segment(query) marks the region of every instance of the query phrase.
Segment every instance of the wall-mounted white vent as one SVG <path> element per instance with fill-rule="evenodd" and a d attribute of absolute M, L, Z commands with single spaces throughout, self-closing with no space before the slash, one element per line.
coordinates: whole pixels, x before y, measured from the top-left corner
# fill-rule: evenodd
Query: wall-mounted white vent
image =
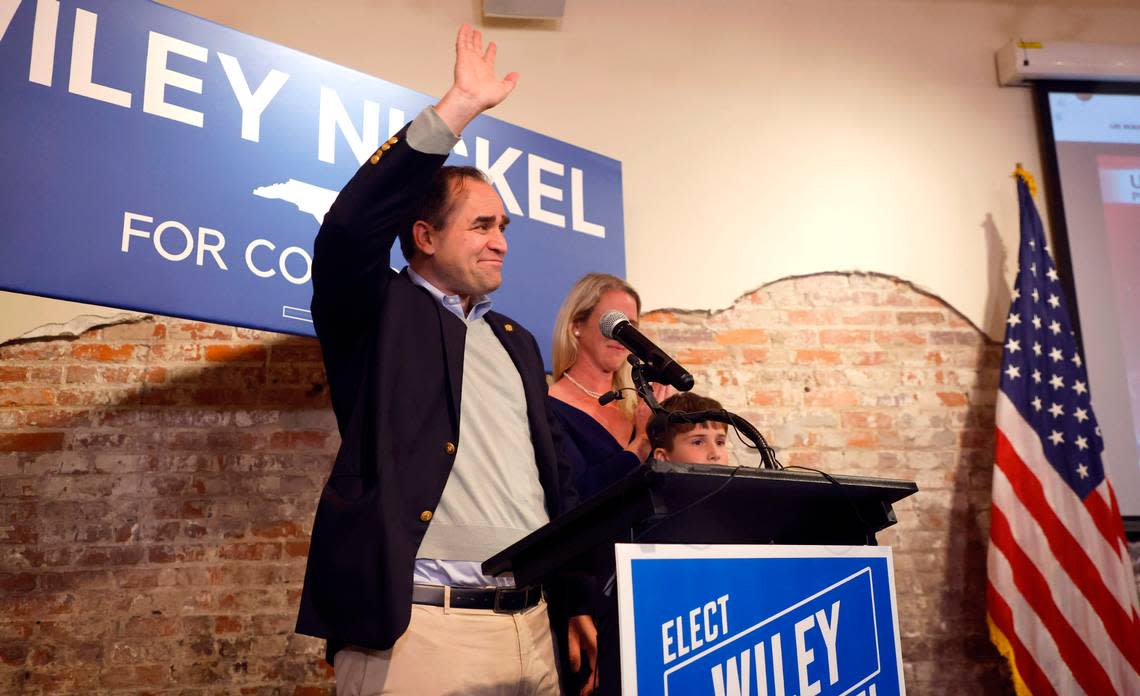
<path fill-rule="evenodd" d="M 1110 81 L 1140 81 L 1140 44 L 1100 44 L 1054 41 L 1011 41 L 995 54 L 999 81 L 1002 86 L 1027 85 L 1036 80 L 1087 80 Z"/>
<path fill-rule="evenodd" d="M 559 19 L 563 17 L 566 0 L 484 0 L 483 13 L 485 17 L 494 18 L 527 19 Z"/>

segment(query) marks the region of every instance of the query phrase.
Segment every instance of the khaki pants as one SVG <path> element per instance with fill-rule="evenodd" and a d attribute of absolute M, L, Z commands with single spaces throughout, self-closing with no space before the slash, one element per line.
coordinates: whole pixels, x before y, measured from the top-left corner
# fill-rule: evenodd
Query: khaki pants
<path fill-rule="evenodd" d="M 560 690 L 545 600 L 518 614 L 497 614 L 489 610 L 469 610 L 413 604 L 409 627 L 390 650 L 380 651 L 349 646 L 337 652 L 334 658 L 337 696 L 373 696 L 377 695 L 410 696 L 559 696 Z"/>

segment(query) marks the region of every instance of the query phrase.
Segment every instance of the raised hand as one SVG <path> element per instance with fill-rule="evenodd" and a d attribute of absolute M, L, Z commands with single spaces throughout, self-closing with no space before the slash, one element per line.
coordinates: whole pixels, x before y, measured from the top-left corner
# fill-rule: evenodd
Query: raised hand
<path fill-rule="evenodd" d="M 500 79 L 495 76 L 496 45 L 491 41 L 484 51 L 481 32 L 464 23 L 460 28 L 456 40 L 456 56 L 453 85 L 436 106 L 436 110 L 454 133 L 459 134 L 468 122 L 484 111 L 502 102 L 518 83 L 518 73 L 512 72 Z"/>

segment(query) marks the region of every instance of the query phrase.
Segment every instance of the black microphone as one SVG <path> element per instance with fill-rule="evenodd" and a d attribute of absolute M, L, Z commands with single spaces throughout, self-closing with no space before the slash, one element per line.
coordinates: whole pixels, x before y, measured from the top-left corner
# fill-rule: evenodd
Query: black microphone
<path fill-rule="evenodd" d="M 649 365 L 660 379 L 653 380 L 672 386 L 681 392 L 691 390 L 694 384 L 693 376 L 650 340 L 628 321 L 628 317 L 619 311 L 610 311 L 600 319 L 600 329 L 603 336 L 618 341 L 635 356 Z"/>

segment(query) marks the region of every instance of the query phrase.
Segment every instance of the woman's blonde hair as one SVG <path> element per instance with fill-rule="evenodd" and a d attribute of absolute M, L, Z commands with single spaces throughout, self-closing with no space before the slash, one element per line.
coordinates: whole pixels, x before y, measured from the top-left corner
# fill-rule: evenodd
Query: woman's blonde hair
<path fill-rule="evenodd" d="M 637 309 L 638 316 L 629 318 L 636 322 L 639 318 L 642 303 L 638 294 L 624 279 L 605 273 L 590 273 L 579 279 L 566 296 L 559 310 L 553 330 L 552 378 L 556 381 L 578 360 L 579 340 L 574 334 L 574 323 L 585 321 L 606 293 L 612 291 L 621 291 L 633 298 Z M 612 389 L 624 389 L 632 386 L 629 364 L 625 365 L 614 374 Z M 623 392 L 622 408 L 631 418 L 636 407 L 637 399 Z M 592 330 L 598 327 L 587 327 Z"/>

